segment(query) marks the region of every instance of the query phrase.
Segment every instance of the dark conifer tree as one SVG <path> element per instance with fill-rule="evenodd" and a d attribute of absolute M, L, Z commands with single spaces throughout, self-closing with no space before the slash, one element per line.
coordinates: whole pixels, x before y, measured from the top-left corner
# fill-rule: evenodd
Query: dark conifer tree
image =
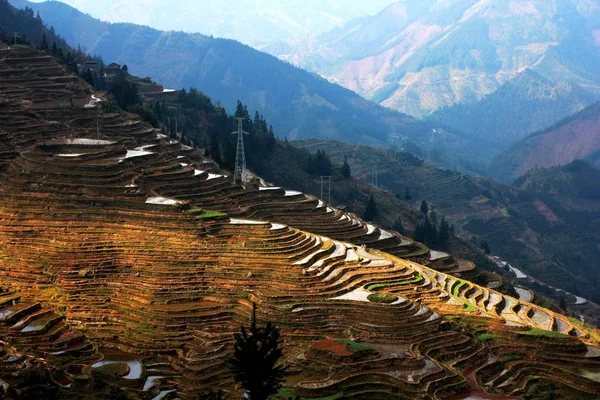
<path fill-rule="evenodd" d="M 47 52 L 49 51 L 49 45 L 47 39 L 46 34 L 43 34 L 40 49 Z"/>
<path fill-rule="evenodd" d="M 266 400 L 272 395 L 276 394 L 281 387 L 286 371 L 285 367 L 277 365 L 283 353 L 279 329 L 268 322 L 265 328 L 258 328 L 256 324 L 255 305 L 253 305 L 253 317 L 249 331 L 242 325 L 241 332 L 234 335 L 234 357 L 228 365 L 235 378 L 246 391 L 245 398 L 252 400 Z"/>
<path fill-rule="evenodd" d="M 236 110 L 234 116 L 236 118 L 244 118 L 244 107 L 242 103 L 238 100 L 237 99 Z"/>
<path fill-rule="evenodd" d="M 423 200 L 420 207 L 420 210 L 422 214 L 427 215 L 428 213 L 428 205 L 426 201 L 424 200 Z"/>
<path fill-rule="evenodd" d="M 483 240 L 480 246 L 480 247 L 485 253 L 486 254 L 491 254 L 491 250 L 488 242 L 486 241 L 488 240 Z"/>
<path fill-rule="evenodd" d="M 444 245 L 447 243 L 450 238 L 450 228 L 448 223 L 445 218 L 446 217 L 442 217 L 442 220 L 440 225 L 439 234 L 439 243 L 440 245 Z"/>
<path fill-rule="evenodd" d="M 409 189 L 407 188 L 405 192 L 404 199 L 407 200 L 407 201 L 412 199 L 412 197 L 411 197 Z"/>
<path fill-rule="evenodd" d="M 344 160 L 341 170 L 342 175 L 344 179 L 349 179 L 351 176 L 351 169 L 348 163 L 347 155 L 346 157 L 345 155 Z"/>
<path fill-rule="evenodd" d="M 51 51 L 54 56 L 57 56 L 58 51 L 55 41 L 52 46 L 52 47 Z"/>
<path fill-rule="evenodd" d="M 566 311 L 567 307 L 566 301 L 564 296 L 561 296 L 559 302 L 559 307 L 562 311 Z"/>
<path fill-rule="evenodd" d="M 401 234 L 405 234 L 405 230 L 401 217 L 398 217 L 395 221 L 391 229 Z"/>
<path fill-rule="evenodd" d="M 223 164 L 222 163 L 221 154 L 217 136 L 215 132 L 211 134 L 209 146 L 208 150 L 210 158 L 211 158 L 219 165 Z"/>
<path fill-rule="evenodd" d="M 374 219 L 377 215 L 377 209 L 375 201 L 373 195 L 370 195 L 365 211 L 363 217 L 364 220 L 369 221 L 373 221 Z"/>

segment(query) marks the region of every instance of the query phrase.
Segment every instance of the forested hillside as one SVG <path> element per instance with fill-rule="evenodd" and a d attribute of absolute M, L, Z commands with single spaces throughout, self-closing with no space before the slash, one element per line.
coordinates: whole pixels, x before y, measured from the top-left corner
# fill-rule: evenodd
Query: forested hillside
<path fill-rule="evenodd" d="M 60 53 L 65 58 L 69 52 L 73 58 L 82 55 L 73 50 L 61 36 L 56 33 L 54 29 L 47 28 L 43 23 L 40 15 L 31 8 L 27 7 L 19 10 L 10 6 L 7 0 L 0 0 L 0 40 L 6 43 L 15 44 L 32 44 L 40 46 L 45 46 L 47 50 L 51 50 L 58 55 Z"/>
<path fill-rule="evenodd" d="M 428 118 L 439 125 L 447 125 L 455 129 L 464 129 L 465 134 L 473 139 L 477 139 L 479 144 L 487 144 L 480 149 L 490 148 L 497 152 L 504 150 L 513 143 L 522 139 L 527 135 L 545 128 L 562 119 L 578 112 L 586 105 L 592 102 L 596 97 L 578 86 L 563 81 L 555 83 L 528 69 L 506 83 L 496 91 L 486 96 L 481 100 L 472 104 L 460 104 L 438 110 Z"/>
<path fill-rule="evenodd" d="M 595 165 L 600 167 L 600 103 L 596 103 L 578 113 L 563 120 L 546 129 L 536 132 L 517 143 L 494 159 L 490 168 L 490 174 L 500 180 L 511 181 L 537 167 L 561 166 L 578 159 L 584 159 Z"/>
<path fill-rule="evenodd" d="M 311 137 L 335 137 L 362 143 L 386 145 L 406 137 L 413 138 L 431 129 L 427 125 L 363 99 L 351 91 L 328 82 L 324 79 L 234 41 L 178 32 L 163 32 L 146 27 L 129 24 L 109 24 L 94 19 L 68 6 L 58 2 L 30 3 L 23 0 L 10 0 L 18 7 L 28 6 L 39 11 L 45 23 L 53 26 L 72 46 L 80 45 L 92 54 L 98 54 L 104 59 L 128 65 L 132 73 L 141 76 L 151 76 L 166 87 L 179 88 L 196 87 L 223 105 L 228 110 L 233 110 L 238 99 L 252 109 L 258 109 L 273 125 L 280 136 L 292 139 Z"/>
<path fill-rule="evenodd" d="M 347 157 L 356 177 L 370 181 L 375 162 L 377 163 L 378 181 L 381 186 L 403 199 L 407 191 L 416 206 L 423 200 L 454 224 L 459 235 L 478 244 L 486 241 L 494 253 L 541 281 L 599 301 L 598 292 L 600 285 L 599 270 L 594 267 L 600 254 L 597 244 L 600 240 L 600 230 L 596 223 L 600 218 L 600 203 L 594 195 L 593 183 L 598 181 L 599 172 L 593 168 L 589 173 L 588 168 L 570 168 L 567 176 L 560 170 L 549 170 L 545 172 L 543 182 L 517 188 L 496 183 L 490 179 L 472 178 L 452 171 L 439 169 L 408 154 L 330 141 L 308 140 L 297 144 L 312 151 L 325 150 L 337 164 Z M 560 190 L 576 186 L 576 191 L 564 193 Z M 551 183 L 560 176 L 561 187 Z M 597 176 L 592 181 L 589 176 Z M 535 180 L 529 179 L 523 182 L 531 182 Z"/>

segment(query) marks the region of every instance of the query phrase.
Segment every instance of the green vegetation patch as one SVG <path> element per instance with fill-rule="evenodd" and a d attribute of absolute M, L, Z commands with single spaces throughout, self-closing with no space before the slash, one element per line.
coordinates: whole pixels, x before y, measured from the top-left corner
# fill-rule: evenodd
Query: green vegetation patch
<path fill-rule="evenodd" d="M 459 292 L 460 288 L 466 284 L 466 282 L 462 280 L 458 280 L 458 284 L 456 284 L 453 288 L 453 289 L 452 293 L 454 297 L 459 297 Z"/>
<path fill-rule="evenodd" d="M 335 395 L 324 397 L 317 398 L 313 398 L 297 397 L 294 392 L 294 388 L 282 388 L 276 396 L 272 396 L 268 399 L 273 400 L 277 399 L 290 400 L 297 400 L 295 399 L 304 400 L 336 400 L 342 398 L 343 393 L 336 393 Z"/>
<path fill-rule="evenodd" d="M 222 212 L 209 210 L 204 210 L 201 214 L 196 216 L 196 218 L 201 219 L 208 219 L 226 217 L 227 215 L 228 214 Z"/>
<path fill-rule="evenodd" d="M 344 338 L 340 338 L 342 339 L 337 339 L 336 342 L 347 345 L 348 349 L 353 352 L 368 351 L 373 350 L 372 348 L 362 343 L 355 342 L 350 339 Z"/>
<path fill-rule="evenodd" d="M 482 333 L 484 334 L 480 334 L 477 336 L 477 340 L 481 342 L 489 340 L 498 339 L 507 339 L 507 337 L 505 336 L 497 335 L 489 333 Z"/>
<path fill-rule="evenodd" d="M 558 339 L 566 339 L 570 337 L 559 332 L 555 332 L 547 331 L 535 328 L 533 328 L 528 331 L 526 331 L 518 332 L 519 335 L 544 337 Z"/>
<path fill-rule="evenodd" d="M 417 283 L 421 282 L 424 278 L 419 274 L 419 275 L 412 279 L 403 281 L 393 282 L 387 282 L 375 284 L 371 284 L 366 287 L 366 290 L 371 291 L 377 290 L 379 289 L 397 286 L 399 286 Z"/>
<path fill-rule="evenodd" d="M 398 300 L 398 296 L 387 293 L 373 293 L 367 297 L 369 301 L 376 303 L 380 303 L 387 304 L 393 303 Z"/>
<path fill-rule="evenodd" d="M 506 362 L 519 360 L 523 359 L 523 355 L 522 354 L 514 353 L 505 353 L 500 356 L 501 360 Z"/>

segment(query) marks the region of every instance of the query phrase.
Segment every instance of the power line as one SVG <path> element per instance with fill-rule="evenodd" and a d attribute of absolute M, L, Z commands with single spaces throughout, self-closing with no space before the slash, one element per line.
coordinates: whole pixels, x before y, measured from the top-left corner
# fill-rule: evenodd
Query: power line
<path fill-rule="evenodd" d="M 237 131 L 230 133 L 233 135 L 237 135 L 237 146 L 235 166 L 234 176 L 233 183 L 241 182 L 243 184 L 247 182 L 246 162 L 245 155 L 244 143 L 243 139 L 244 135 L 248 135 L 249 133 L 243 130 L 243 118 L 239 117 L 235 119 L 238 121 L 238 127 Z"/>

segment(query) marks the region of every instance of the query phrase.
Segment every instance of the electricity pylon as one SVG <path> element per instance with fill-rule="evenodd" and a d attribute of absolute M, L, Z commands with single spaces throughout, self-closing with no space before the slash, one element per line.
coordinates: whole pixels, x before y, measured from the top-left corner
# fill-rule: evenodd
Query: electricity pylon
<path fill-rule="evenodd" d="M 241 182 L 242 183 L 246 183 L 247 179 L 245 153 L 243 137 L 249 133 L 243 130 L 243 118 L 235 118 L 238 122 L 238 127 L 237 131 L 230 133 L 233 135 L 238 135 L 236 157 L 234 175 L 233 183 Z"/>
<path fill-rule="evenodd" d="M 325 180 L 327 180 L 328 187 L 327 198 L 327 203 L 331 205 L 331 180 L 332 176 L 321 176 L 321 199 L 324 200 L 324 188 Z"/>
<path fill-rule="evenodd" d="M 373 187 L 378 188 L 378 160 L 376 159 L 372 164 L 371 171 L 371 173 L 370 182 Z"/>

